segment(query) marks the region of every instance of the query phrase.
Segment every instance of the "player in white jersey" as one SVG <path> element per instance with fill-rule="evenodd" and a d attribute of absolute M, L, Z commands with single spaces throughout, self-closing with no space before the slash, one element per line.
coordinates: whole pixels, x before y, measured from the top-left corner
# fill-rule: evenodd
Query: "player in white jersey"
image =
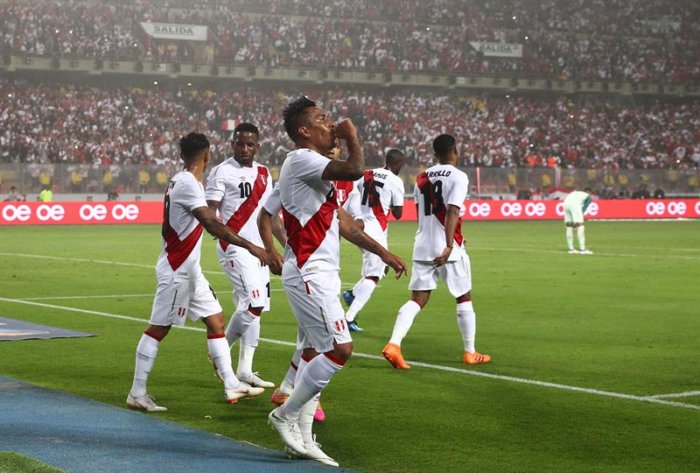
<path fill-rule="evenodd" d="M 352 341 L 339 299 L 340 286 L 339 271 L 339 234 L 352 243 L 381 255 L 385 263 L 395 269 L 398 277 L 406 270 L 404 263 L 363 232 L 338 205 L 337 192 L 332 180 L 354 180 L 362 176 L 364 161 L 356 130 L 349 119 L 335 125 L 324 112 L 305 96 L 288 104 L 284 111 L 285 129 L 298 148 L 288 154 L 280 172 L 279 185 L 284 225 L 288 238 L 282 267 L 273 245 L 268 216 L 276 213 L 266 205 L 267 213 L 260 213 L 260 228 L 271 271 L 276 274 L 281 272 L 286 293 L 299 326 L 298 347 L 303 349 L 293 390 L 284 404 L 272 411 L 268 417 L 271 424 L 280 435 L 290 454 L 337 466 L 337 462 L 324 453 L 316 442 L 312 432 L 313 417 L 320 393 L 335 373 L 341 369 L 352 353 Z M 350 156 L 344 161 L 332 160 L 325 155 L 333 148 L 336 138 L 346 141 Z"/>
<path fill-rule="evenodd" d="M 405 155 L 397 149 L 390 149 L 385 156 L 385 167 L 366 171 L 363 176 L 355 185 L 361 195 L 361 208 L 364 225 L 364 231 L 383 246 L 388 249 L 388 216 L 390 212 L 398 221 L 402 216 L 404 197 L 404 183 L 398 175 L 405 162 Z M 356 322 L 356 317 L 369 300 L 379 281 L 386 273 L 386 266 L 376 254 L 363 250 L 363 263 L 361 273 L 361 278 L 352 289 L 343 293 L 343 297 L 349 307 L 345 315 L 350 331 L 364 331 Z"/>
<path fill-rule="evenodd" d="M 457 299 L 457 321 L 464 344 L 464 363 L 471 364 L 489 363 L 491 356 L 476 352 L 474 345 L 476 329 L 476 320 L 471 298 L 472 283 L 470 261 L 464 247 L 464 241 L 461 231 L 461 217 L 465 210 L 464 202 L 467 197 L 469 180 L 466 174 L 455 167 L 459 160 L 455 139 L 452 135 L 441 134 L 433 142 L 433 149 L 439 162 L 417 176 L 414 193 L 419 223 L 414 245 L 412 274 L 409 286 L 413 296 L 399 310 L 390 342 L 383 349 L 382 354 L 395 368 L 409 369 L 401 350 L 401 343 L 419 312 L 428 302 L 431 292 L 437 288 L 438 277 L 444 280 L 451 295 Z"/>
<path fill-rule="evenodd" d="M 354 181 L 348 180 L 337 180 L 332 182 L 337 189 L 338 203 L 354 221 L 358 225 L 363 228 L 360 204 L 360 195 Z M 302 353 L 302 349 L 297 349 L 293 355 L 287 372 L 281 384 L 273 393 L 270 399 L 272 403 L 278 406 L 282 405 L 286 400 L 293 389 L 296 376 Z M 273 214 L 268 213 L 268 218 L 273 218 L 281 209 L 281 205 L 279 193 L 279 186 L 276 186 L 261 212 L 266 212 L 268 207 Z M 319 401 L 314 417 L 314 421 L 321 422 L 325 421 L 326 415 L 320 402 Z M 339 159 L 341 151 L 339 147 L 335 146 L 327 155 L 331 159 Z M 273 227 L 273 233 L 277 236 L 274 226 Z M 276 218 L 273 223 L 279 222 Z M 278 236 L 278 240 L 284 245 Z M 286 238 L 285 234 L 282 238 Z"/>
<path fill-rule="evenodd" d="M 214 212 L 218 210 L 223 222 L 235 233 L 257 245 L 263 246 L 257 226 L 257 218 L 260 210 L 272 191 L 272 181 L 268 168 L 254 161 L 259 146 L 259 130 L 254 124 L 243 122 L 234 129 L 232 142 L 233 156 L 212 169 L 207 182 L 206 195 L 208 205 Z M 232 298 L 236 309 L 226 329 L 226 338 L 230 346 L 240 339 L 238 366 L 236 374 L 239 379 L 253 386 L 273 389 L 274 383 L 262 380 L 252 370 L 253 357 L 259 341 L 260 331 L 260 319 L 262 312 L 269 310 L 270 275 L 268 267 L 245 250 L 221 240 L 217 244 L 217 256 L 224 272 L 233 286 Z"/>
<path fill-rule="evenodd" d="M 583 191 L 573 191 L 566 196 L 563 203 L 564 211 L 564 219 L 566 230 L 566 241 L 569 254 L 579 254 L 590 255 L 594 253 L 586 248 L 585 238 L 584 213 L 590 204 L 592 191 L 590 187 L 586 187 Z M 575 228 L 580 250 L 576 250 L 574 246 L 574 230 Z"/>
<path fill-rule="evenodd" d="M 127 407 L 154 412 L 168 410 L 156 404 L 146 389 L 148 377 L 155 361 L 160 343 L 169 332 L 172 325 L 183 325 L 187 317 L 193 320 L 202 320 L 207 328 L 208 353 L 224 379 L 226 402 L 233 403 L 243 397 L 254 397 L 263 393 L 264 389 L 251 386 L 238 380 L 234 374 L 231 365 L 230 350 L 225 338 L 222 308 L 201 269 L 200 260 L 203 229 L 218 238 L 245 249 L 263 262 L 266 257 L 266 251 L 236 234 L 217 220 L 215 213 L 208 208 L 202 183 L 203 173 L 209 161 L 209 142 L 203 134 L 191 133 L 181 139 L 179 145 L 185 169 L 172 177 L 164 198 L 164 214 L 162 228 L 162 251 L 157 261 L 156 270 L 158 285 L 148 326 L 137 347 L 135 369 L 132 387 L 127 398 Z"/>

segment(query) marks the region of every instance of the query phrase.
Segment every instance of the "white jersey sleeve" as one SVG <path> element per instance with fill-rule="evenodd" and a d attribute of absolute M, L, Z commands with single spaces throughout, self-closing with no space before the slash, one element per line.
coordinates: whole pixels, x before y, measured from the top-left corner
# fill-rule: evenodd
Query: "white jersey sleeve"
<path fill-rule="evenodd" d="M 226 191 L 226 178 L 225 172 L 222 171 L 222 167 L 226 163 L 222 163 L 211 170 L 207 180 L 206 193 L 206 200 L 209 200 L 219 202 L 223 199 Z"/>
<path fill-rule="evenodd" d="M 267 199 L 264 204 L 264 209 L 271 215 L 277 215 L 281 209 L 280 190 L 279 182 L 274 187 L 272 192 Z"/>
<path fill-rule="evenodd" d="M 353 186 L 343 206 L 344 209 L 347 213 L 352 219 L 362 219 L 362 213 L 360 204 L 361 196 L 359 191 L 357 187 Z"/>
<path fill-rule="evenodd" d="M 183 172 L 172 190 L 170 194 L 171 203 L 175 203 L 190 212 L 197 208 L 207 207 L 204 189 L 201 183 L 189 172 Z"/>
<path fill-rule="evenodd" d="M 398 207 L 403 207 L 404 203 L 404 199 L 405 189 L 403 181 L 399 176 L 394 175 L 393 184 L 391 187 L 391 206 Z"/>
<path fill-rule="evenodd" d="M 468 176 L 462 172 L 452 174 L 452 181 L 448 187 L 447 185 L 446 193 L 442 195 L 446 204 L 458 207 L 460 211 L 460 216 L 464 213 L 465 209 L 464 201 L 466 200 L 468 194 L 469 182 Z"/>

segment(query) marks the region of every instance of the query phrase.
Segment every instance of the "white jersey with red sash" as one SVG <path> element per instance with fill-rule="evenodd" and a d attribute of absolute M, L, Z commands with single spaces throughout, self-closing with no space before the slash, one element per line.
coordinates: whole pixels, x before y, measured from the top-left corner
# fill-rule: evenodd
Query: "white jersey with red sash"
<path fill-rule="evenodd" d="M 162 249 L 156 265 L 156 271 L 158 278 L 166 278 L 171 277 L 176 273 L 192 276 L 201 273 L 200 260 L 203 229 L 201 225 L 194 215 L 192 210 L 207 206 L 203 186 L 190 171 L 181 171 L 171 178 L 164 198 L 164 211 L 162 227 Z"/>
<path fill-rule="evenodd" d="M 325 167 L 331 162 L 328 158 L 310 149 L 298 149 L 289 153 L 282 166 L 279 180 L 280 200 L 282 208 L 284 225 L 287 235 L 287 245 L 285 249 L 285 264 L 291 263 L 303 274 L 316 271 L 339 271 L 339 227 L 337 215 L 338 203 L 336 189 L 332 182 L 321 179 Z"/>
<path fill-rule="evenodd" d="M 464 203 L 467 197 L 469 181 L 467 175 L 452 165 L 437 164 L 416 176 L 416 185 L 414 191 L 414 197 L 417 204 L 419 226 L 416 235 L 413 254 L 413 261 L 430 261 L 439 256 L 446 246 L 445 231 L 445 224 L 447 205 L 453 205 L 459 207 L 460 217 L 454 235 L 454 248 L 450 255 L 448 261 L 459 260 L 461 252 L 465 252 L 463 245 L 464 240 L 461 231 L 461 217 L 465 210 Z"/>
<path fill-rule="evenodd" d="M 376 224 L 380 227 L 382 231 L 386 232 L 388 225 L 388 215 L 392 206 L 402 207 L 404 202 L 404 187 L 403 182 L 399 177 L 389 170 L 384 168 L 377 168 L 379 169 L 366 170 L 363 177 L 355 183 L 361 195 L 361 205 L 362 217 L 366 224 L 372 226 Z"/>
<path fill-rule="evenodd" d="M 242 166 L 234 158 L 230 158 L 213 168 L 208 178 L 206 192 L 206 199 L 221 202 L 219 212 L 224 223 L 235 233 L 258 246 L 262 246 L 262 242 L 257 225 L 258 214 L 273 188 L 268 169 L 259 163 L 253 162 L 251 167 Z M 228 252 L 247 251 L 221 240 L 219 244 L 222 250 Z"/>

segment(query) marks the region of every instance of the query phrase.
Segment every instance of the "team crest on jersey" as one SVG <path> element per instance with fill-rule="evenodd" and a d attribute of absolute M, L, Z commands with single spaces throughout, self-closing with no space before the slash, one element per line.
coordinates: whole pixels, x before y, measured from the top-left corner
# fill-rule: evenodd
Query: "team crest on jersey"
<path fill-rule="evenodd" d="M 347 198 L 347 191 L 344 189 L 337 189 L 337 196 L 338 204 L 340 205 L 345 202 L 345 201 Z"/>

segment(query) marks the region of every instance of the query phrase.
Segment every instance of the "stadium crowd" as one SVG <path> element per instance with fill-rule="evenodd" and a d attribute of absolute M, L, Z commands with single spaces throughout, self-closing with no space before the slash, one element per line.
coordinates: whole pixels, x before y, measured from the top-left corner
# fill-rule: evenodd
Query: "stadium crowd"
<path fill-rule="evenodd" d="M 174 144 L 178 137 L 192 130 L 205 132 L 212 142 L 215 159 L 220 160 L 229 154 L 230 121 L 251 121 L 261 128 L 261 159 L 272 165 L 279 165 L 290 146 L 280 123 L 279 113 L 289 97 L 305 92 L 322 103 L 335 118 L 350 117 L 356 123 L 370 164 L 378 164 L 384 150 L 389 147 L 402 148 L 418 164 L 427 164 L 432 156 L 430 142 L 438 134 L 449 130 L 461 138 L 462 165 L 493 167 L 538 167 L 639 169 L 696 168 L 700 165 L 700 106 L 697 102 L 669 103 L 654 102 L 647 105 L 612 105 L 604 99 L 536 98 L 501 96 L 467 96 L 407 89 L 375 89 L 275 90 L 247 87 L 218 90 L 176 89 L 154 86 L 147 89 L 61 85 L 32 85 L 22 82 L 1 82 L 0 87 L 0 152 L 2 162 L 52 163 L 157 164 L 177 163 L 178 157 Z"/>
<path fill-rule="evenodd" d="M 111 4 L 63 3 L 53 0 L 23 4 L 11 2 L 0 6 L 0 47 L 5 51 L 43 56 L 231 64 L 267 67 L 281 66 L 363 70 L 382 72 L 433 72 L 491 76 L 676 83 L 683 84 L 700 83 L 700 4 L 689 0 L 670 3 L 657 0 L 595 2 L 552 0 L 536 3 L 532 0 L 513 0 L 502 2 L 444 0 L 436 2 L 386 0 L 375 3 L 369 0 L 337 1 L 264 0 L 260 2 L 242 1 L 158 6 L 147 0 Z M 157 40 L 145 34 L 139 23 L 148 21 L 207 25 L 210 39 L 203 45 L 183 41 Z M 522 58 L 485 56 L 469 42 L 522 43 Z"/>

